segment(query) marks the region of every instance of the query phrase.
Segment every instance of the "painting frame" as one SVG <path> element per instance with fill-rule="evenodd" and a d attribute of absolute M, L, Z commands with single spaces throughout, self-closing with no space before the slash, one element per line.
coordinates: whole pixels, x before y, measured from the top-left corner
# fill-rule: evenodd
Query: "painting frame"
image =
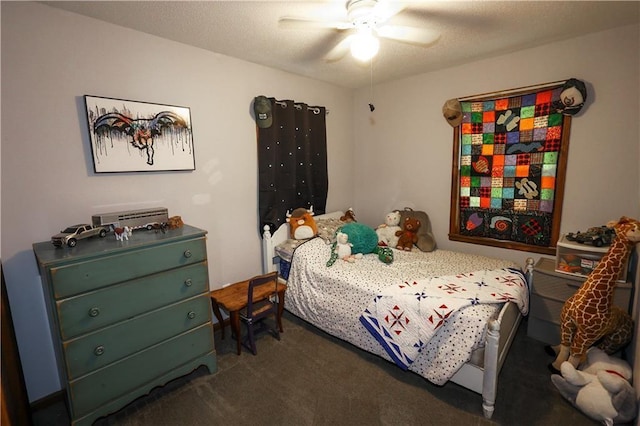
<path fill-rule="evenodd" d="M 195 171 L 195 159 L 191 115 L 189 107 L 89 95 L 84 95 L 90 145 L 95 173 L 118 173 L 172 171 Z"/>
<path fill-rule="evenodd" d="M 571 116 L 562 114 L 553 107 L 557 104 L 564 81 L 561 81 L 460 98 L 463 122 L 454 128 L 449 240 L 552 255 L 554 255 L 559 237 L 570 135 Z M 532 120 L 543 122 L 535 99 L 538 95 L 550 98 L 539 110 L 547 110 L 546 124 L 538 125 L 541 134 L 546 129 L 545 138 L 553 133 L 553 140 L 549 142 L 532 136 L 525 140 L 522 136 L 524 118 L 513 125 L 511 131 L 517 130 L 513 146 L 501 132 L 509 133 L 496 124 L 502 120 L 501 127 L 509 116 L 521 118 L 525 103 L 524 99 L 534 99 L 531 116 Z M 513 164 L 503 158 L 494 157 L 494 148 L 499 141 L 505 144 L 500 153 L 505 158 L 510 149 L 517 154 L 516 164 L 508 173 L 505 164 Z M 528 173 L 521 173 L 518 169 L 521 159 L 526 159 L 529 155 Z M 494 206 L 494 191 L 502 197 L 508 184 L 511 201 L 501 197 Z M 493 104 L 493 118 L 480 118 L 492 115 L 483 109 Z M 539 234 L 528 235 L 530 222 Z M 484 125 L 493 122 L 493 134 Z M 541 159 L 538 165 L 533 162 L 534 155 Z M 508 107 L 498 110 L 498 102 Z M 499 223 L 505 235 L 496 230 Z M 528 182 L 533 182 L 532 188 L 524 187 Z M 521 148 L 516 148 L 516 144 L 525 145 Z M 489 149 L 487 141 L 494 145 Z M 541 146 L 532 148 L 536 142 Z"/>

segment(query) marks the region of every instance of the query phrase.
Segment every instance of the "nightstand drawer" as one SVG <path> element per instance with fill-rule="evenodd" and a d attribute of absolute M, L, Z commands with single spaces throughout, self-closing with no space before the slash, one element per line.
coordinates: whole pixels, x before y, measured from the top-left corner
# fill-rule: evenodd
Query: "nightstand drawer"
<path fill-rule="evenodd" d="M 527 320 L 528 324 L 527 333 L 528 336 L 535 339 L 551 345 L 556 345 L 560 343 L 560 325 L 534 317 L 529 317 Z"/>
<path fill-rule="evenodd" d="M 80 334 L 96 330 L 114 323 L 202 293 L 208 292 L 208 274 L 206 261 L 197 264 L 171 270 L 167 272 L 146 276 L 142 278 L 98 290 L 78 296 L 65 299 L 56 302 L 56 306 L 61 337 L 66 340 Z"/>
<path fill-rule="evenodd" d="M 72 380 L 99 368 L 139 351 L 210 321 L 211 310 L 209 295 L 203 295 L 117 324 L 97 332 L 64 343 L 66 358 L 68 379 Z"/>
<path fill-rule="evenodd" d="M 94 260 L 85 261 L 59 267 L 53 267 L 50 272 L 54 296 L 57 300 L 77 294 L 135 278 L 187 265 L 201 262 L 206 259 L 206 247 L 204 238 L 197 239 L 169 244 L 163 246 L 127 252 Z"/>
<path fill-rule="evenodd" d="M 532 294 L 530 300 L 530 316 L 544 320 L 559 325 L 560 323 L 560 314 L 565 301 L 544 297 L 534 294 Z"/>
<path fill-rule="evenodd" d="M 567 299 L 573 295 L 580 287 L 583 281 L 573 280 L 566 278 L 560 278 L 556 276 L 552 276 L 534 271 L 533 280 L 532 292 L 540 295 L 544 297 L 564 302 Z"/>
<path fill-rule="evenodd" d="M 69 394 L 74 417 L 82 417 L 95 409 L 124 394 L 133 391 L 167 372 L 213 350 L 213 338 L 212 325 L 208 323 L 184 334 L 175 337 L 149 349 L 145 350 L 69 383 Z"/>
<path fill-rule="evenodd" d="M 573 295 L 580 287 L 583 283 L 585 279 L 573 279 L 569 277 L 565 277 L 560 274 L 553 275 L 539 272 L 534 270 L 533 278 L 532 295 L 538 295 L 548 300 L 549 305 L 553 301 L 559 302 L 560 309 L 565 301 Z M 617 283 L 613 296 L 613 304 L 628 312 L 629 304 L 631 299 L 632 285 L 629 283 Z"/>

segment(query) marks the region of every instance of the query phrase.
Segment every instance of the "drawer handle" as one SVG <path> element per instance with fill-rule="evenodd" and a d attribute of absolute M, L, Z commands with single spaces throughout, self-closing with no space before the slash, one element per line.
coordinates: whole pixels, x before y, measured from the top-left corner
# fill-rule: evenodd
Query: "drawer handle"
<path fill-rule="evenodd" d="M 187 258 L 191 257 L 192 255 L 191 251 L 189 250 L 185 250 L 184 253 L 184 257 Z"/>
<path fill-rule="evenodd" d="M 97 317 L 100 313 L 100 309 L 96 307 L 92 307 L 89 311 L 89 316 L 92 317 Z"/>
<path fill-rule="evenodd" d="M 194 319 L 196 316 L 195 312 L 191 311 L 190 311 L 187 316 L 190 319 Z"/>
<path fill-rule="evenodd" d="M 192 280 L 190 279 L 186 279 L 184 282 L 185 286 L 189 287 L 192 286 Z"/>
<path fill-rule="evenodd" d="M 94 350 L 94 354 L 97 356 L 99 356 L 103 355 L 105 348 L 104 350 L 104 346 L 100 345 L 101 346 L 97 346 Z"/>

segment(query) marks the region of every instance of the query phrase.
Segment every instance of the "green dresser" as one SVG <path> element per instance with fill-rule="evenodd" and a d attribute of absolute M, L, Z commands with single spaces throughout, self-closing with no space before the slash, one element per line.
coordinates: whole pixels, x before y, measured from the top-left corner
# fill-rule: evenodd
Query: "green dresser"
<path fill-rule="evenodd" d="M 205 364 L 211 373 L 217 371 L 211 318 L 206 247 L 206 231 L 186 225 L 181 228 L 164 232 L 139 230 L 127 241 L 116 241 L 113 235 L 81 241 L 73 248 L 56 248 L 50 241 L 33 244 L 33 248 L 40 268 L 56 352 L 61 382 L 65 388 L 72 425 L 90 425 L 98 418 L 114 412 L 155 387 L 188 373 Z"/>

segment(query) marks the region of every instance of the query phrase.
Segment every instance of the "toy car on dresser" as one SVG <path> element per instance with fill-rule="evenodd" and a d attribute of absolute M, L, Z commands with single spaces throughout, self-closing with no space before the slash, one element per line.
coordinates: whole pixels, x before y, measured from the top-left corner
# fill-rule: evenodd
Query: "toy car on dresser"
<path fill-rule="evenodd" d="M 613 229 L 606 226 L 602 226 L 598 227 L 590 227 L 586 232 L 569 233 L 565 236 L 567 240 L 577 242 L 583 244 L 585 243 L 600 247 L 604 245 L 609 245 L 615 236 L 615 232 Z"/>
<path fill-rule="evenodd" d="M 65 244 L 70 247 L 75 247 L 78 240 L 96 236 L 105 237 L 107 233 L 107 229 L 100 226 L 94 226 L 87 224 L 79 224 L 68 227 L 58 234 L 51 237 L 52 244 L 57 247 L 61 247 Z"/>

